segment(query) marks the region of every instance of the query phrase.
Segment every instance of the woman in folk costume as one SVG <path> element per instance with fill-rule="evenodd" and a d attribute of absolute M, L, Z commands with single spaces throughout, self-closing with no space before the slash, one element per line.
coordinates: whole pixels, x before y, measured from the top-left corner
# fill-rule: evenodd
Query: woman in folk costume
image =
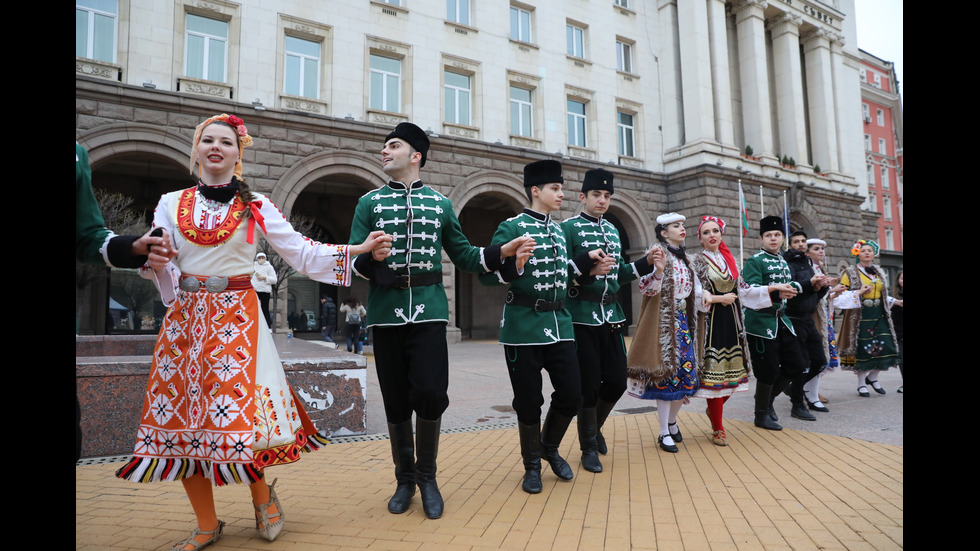
<path fill-rule="evenodd" d="M 839 341 L 842 369 L 856 372 L 858 380 L 857 392 L 863 397 L 870 397 L 867 386 L 871 386 L 879 394 L 887 393 L 878 382 L 878 373 L 898 364 L 899 358 L 890 310 L 894 303 L 903 307 L 902 301 L 889 296 L 885 273 L 879 265 L 873 264 L 874 257 L 878 255 L 879 248 L 876 242 L 869 240 L 860 240 L 852 247 L 851 254 L 856 257 L 856 264 L 847 268 L 841 278 L 841 284 L 849 289 L 835 299 L 833 306 L 845 310 Z"/>
<path fill-rule="evenodd" d="M 700 387 L 696 395 L 707 400 L 707 412 L 713 429 L 712 442 L 720 446 L 728 446 L 723 423 L 723 405 L 736 392 L 748 390 L 750 363 L 740 302 L 750 302 L 765 298 L 765 288 L 751 288 L 740 280 L 736 261 L 723 240 L 723 234 L 726 224 L 722 219 L 704 215 L 698 228 L 698 235 L 703 250 L 692 258 L 691 266 L 703 289 L 697 304 L 699 312 L 697 327 L 699 346 L 703 351 L 703 360 L 699 374 Z"/>
<path fill-rule="evenodd" d="M 285 517 L 274 488 L 264 481 L 264 467 L 298 461 L 300 451 L 313 451 L 327 441 L 316 429 L 286 381 L 282 365 L 250 280 L 259 232 L 290 265 L 320 282 L 349 286 L 351 256 L 386 246 L 390 237 L 376 231 L 361 245 L 333 245 L 314 242 L 297 233 L 267 197 L 250 191 L 242 179 L 242 150 L 253 142 L 240 118 L 224 114 L 209 118 L 197 127 L 191 157 L 191 171 L 199 163 L 199 182 L 195 187 L 162 195 L 155 210 L 153 227 L 162 228 L 172 237 L 177 256 L 162 269 L 141 268 L 141 276 L 153 280 L 168 308 L 155 350 L 133 459 L 117 472 L 118 477 L 140 482 L 181 480 L 197 518 L 198 528 L 173 550 L 194 550 L 219 540 L 224 524 L 216 515 L 211 485 L 249 483 L 259 533 L 271 541 L 279 534 Z"/>
<path fill-rule="evenodd" d="M 676 422 L 677 415 L 684 402 L 698 390 L 701 351 L 696 345 L 695 314 L 695 298 L 701 295 L 701 284 L 691 271 L 690 262 L 683 247 L 686 236 L 684 225 L 685 217 L 675 212 L 658 216 L 655 230 L 660 243 L 653 246 L 654 272 L 640 278 L 639 287 L 644 295 L 637 327 L 627 359 L 628 390 L 631 395 L 643 399 L 657 400 L 660 423 L 659 445 L 665 451 L 677 453 L 676 443 L 683 439 Z"/>

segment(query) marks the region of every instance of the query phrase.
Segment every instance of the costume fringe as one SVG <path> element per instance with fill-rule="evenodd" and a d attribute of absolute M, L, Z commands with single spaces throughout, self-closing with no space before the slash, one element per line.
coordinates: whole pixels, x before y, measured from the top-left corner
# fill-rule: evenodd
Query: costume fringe
<path fill-rule="evenodd" d="M 331 444 L 331 441 L 326 433 L 322 431 L 320 431 L 310 435 L 305 446 L 302 450 L 304 452 L 310 452 L 315 451 L 326 445 Z"/>
<path fill-rule="evenodd" d="M 192 477 L 199 474 L 213 481 L 215 485 L 220 486 L 234 483 L 243 484 L 251 484 L 263 478 L 261 473 L 253 464 L 224 463 L 187 459 L 169 459 L 134 457 L 116 472 L 116 477 L 135 482 L 144 483 L 167 481 L 176 481 Z"/>

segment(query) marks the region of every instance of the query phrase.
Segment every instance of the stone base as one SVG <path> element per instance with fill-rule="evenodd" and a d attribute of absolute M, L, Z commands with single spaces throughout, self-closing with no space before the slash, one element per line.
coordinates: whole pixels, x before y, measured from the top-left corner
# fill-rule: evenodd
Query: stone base
<path fill-rule="evenodd" d="M 94 457 L 132 453 L 143 405 L 155 336 L 76 336 L 76 392 L 81 408 L 83 437 L 82 457 Z M 289 383 L 319 430 L 331 435 L 358 435 L 366 433 L 366 359 L 362 356 L 329 348 L 313 342 L 294 339 L 288 343 L 285 336 L 275 335 L 274 339 Z"/>

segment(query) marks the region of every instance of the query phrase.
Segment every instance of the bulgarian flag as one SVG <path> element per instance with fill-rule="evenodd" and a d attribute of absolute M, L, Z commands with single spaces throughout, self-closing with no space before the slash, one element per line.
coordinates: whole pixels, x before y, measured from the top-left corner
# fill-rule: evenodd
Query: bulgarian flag
<path fill-rule="evenodd" d="M 739 182 L 739 195 L 741 215 L 742 235 L 744 236 L 748 234 L 749 230 L 748 209 L 745 201 L 744 194 L 742 189 L 741 182 Z"/>

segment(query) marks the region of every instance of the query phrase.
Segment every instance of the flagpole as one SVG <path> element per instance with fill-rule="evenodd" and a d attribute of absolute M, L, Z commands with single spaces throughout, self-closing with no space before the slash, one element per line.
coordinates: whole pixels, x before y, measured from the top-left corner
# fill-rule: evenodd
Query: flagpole
<path fill-rule="evenodd" d="M 785 189 L 783 192 L 784 214 L 783 212 L 784 236 L 784 250 L 788 250 L 789 240 L 789 230 L 790 226 L 789 221 L 789 215 L 787 201 L 787 192 Z"/>
<path fill-rule="evenodd" d="M 744 196 L 741 179 L 739 177 L 738 181 L 739 203 L 739 215 L 741 230 L 739 233 L 739 249 L 740 253 L 739 258 L 739 271 L 741 272 L 744 268 L 744 236 L 747 230 L 747 214 Z"/>

